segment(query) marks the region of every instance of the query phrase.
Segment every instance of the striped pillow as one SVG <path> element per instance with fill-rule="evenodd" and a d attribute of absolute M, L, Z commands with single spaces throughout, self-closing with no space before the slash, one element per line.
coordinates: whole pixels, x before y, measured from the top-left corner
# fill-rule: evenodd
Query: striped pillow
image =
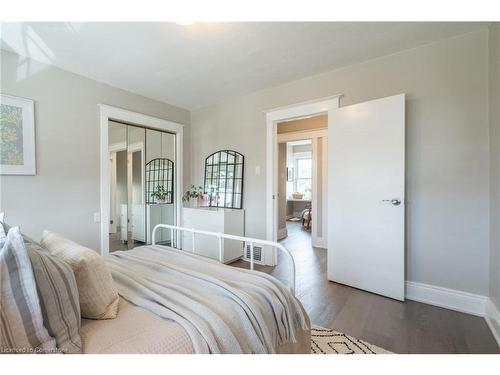
<path fill-rule="evenodd" d="M 0 251 L 0 353 L 33 353 L 56 352 L 56 343 L 54 338 L 50 336 L 43 324 L 43 317 L 36 289 L 36 285 L 30 261 L 19 228 L 15 227 L 9 230 L 4 245 Z"/>
<path fill-rule="evenodd" d="M 4 218 L 4 212 L 0 213 L 0 250 L 3 245 L 2 244 L 2 238 L 5 239 L 5 233 L 8 233 L 10 227 L 9 225 L 5 223 Z M 26 243 L 36 242 L 32 240 L 32 239 L 21 233 L 25 243 Z"/>
<path fill-rule="evenodd" d="M 4 227 L 3 221 L 4 215 L 3 213 L 0 213 L 0 249 L 4 247 L 3 246 L 6 240 L 6 231 Z"/>
<path fill-rule="evenodd" d="M 57 347 L 62 353 L 81 353 L 82 346 L 80 334 L 81 319 L 77 285 L 72 269 L 68 264 L 51 255 L 48 251 L 33 243 L 26 245 L 37 286 L 38 293 L 45 326 L 50 334 L 56 339 Z"/>

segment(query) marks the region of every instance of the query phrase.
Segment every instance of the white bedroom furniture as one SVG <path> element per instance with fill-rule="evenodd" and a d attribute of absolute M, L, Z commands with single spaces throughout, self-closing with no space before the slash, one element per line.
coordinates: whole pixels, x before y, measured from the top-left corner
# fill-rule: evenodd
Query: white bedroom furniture
<path fill-rule="evenodd" d="M 238 236 L 244 236 L 244 210 L 240 209 L 232 209 L 209 207 L 189 208 L 185 207 L 183 210 L 183 227 Z M 218 239 L 201 234 L 195 238 L 195 249 L 197 254 L 215 259 L 219 259 L 218 248 Z M 229 263 L 243 256 L 243 241 L 229 240 L 225 239 L 222 245 L 223 256 L 222 258 L 224 263 Z M 183 233 L 183 250 L 192 251 L 192 245 L 193 243 L 191 233 Z"/>

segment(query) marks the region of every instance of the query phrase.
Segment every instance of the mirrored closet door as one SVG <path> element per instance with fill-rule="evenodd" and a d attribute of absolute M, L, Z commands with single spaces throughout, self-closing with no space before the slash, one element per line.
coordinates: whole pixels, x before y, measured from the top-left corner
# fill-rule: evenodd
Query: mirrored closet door
<path fill-rule="evenodd" d="M 147 243 L 150 244 L 152 240 L 152 231 L 157 224 L 176 224 L 176 203 L 174 197 L 175 175 L 174 170 L 176 162 L 175 157 L 175 134 L 146 129 L 146 142 L 147 146 L 146 159 L 146 168 L 147 212 Z M 156 243 L 171 245 L 174 239 L 170 238 L 170 231 L 166 230 L 162 230 L 157 233 Z"/>
<path fill-rule="evenodd" d="M 109 121 L 108 138 L 109 161 L 110 165 L 109 251 L 126 250 L 146 244 L 150 244 L 152 240 L 152 230 L 156 224 L 176 224 L 176 205 L 174 193 L 175 179 L 175 134 L 168 133 L 113 121 Z M 157 242 L 170 245 L 173 240 L 167 231 L 158 232 Z"/>

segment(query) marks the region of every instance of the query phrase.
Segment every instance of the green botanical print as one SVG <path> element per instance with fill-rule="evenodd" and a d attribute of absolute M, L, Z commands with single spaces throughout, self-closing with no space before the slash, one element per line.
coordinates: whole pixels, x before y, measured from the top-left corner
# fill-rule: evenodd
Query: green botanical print
<path fill-rule="evenodd" d="M 23 140 L 22 117 L 22 108 L 10 105 L 0 104 L 0 164 L 5 165 L 23 165 L 24 160 L 23 157 Z"/>

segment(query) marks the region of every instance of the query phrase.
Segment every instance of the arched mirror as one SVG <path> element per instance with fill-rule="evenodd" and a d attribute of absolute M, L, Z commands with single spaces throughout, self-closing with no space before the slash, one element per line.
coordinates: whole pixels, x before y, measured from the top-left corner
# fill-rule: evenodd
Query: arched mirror
<path fill-rule="evenodd" d="M 242 209 L 243 185 L 244 161 L 243 155 L 235 151 L 229 150 L 222 150 L 214 153 L 207 157 L 205 163 L 205 170 L 204 191 L 208 198 L 209 206 L 216 207 Z"/>
<path fill-rule="evenodd" d="M 173 161 L 167 158 L 156 158 L 146 163 L 146 184 L 147 190 L 146 194 L 147 204 L 163 203 L 164 204 L 172 204 L 174 195 L 173 192 L 173 187 L 174 165 Z"/>

